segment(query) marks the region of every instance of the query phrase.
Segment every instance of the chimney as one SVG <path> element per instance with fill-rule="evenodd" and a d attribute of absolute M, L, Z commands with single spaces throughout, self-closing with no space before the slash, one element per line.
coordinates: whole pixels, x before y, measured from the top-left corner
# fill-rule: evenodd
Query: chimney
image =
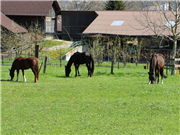
<path fill-rule="evenodd" d="M 168 11 L 169 9 L 169 5 L 166 1 L 163 5 L 163 9 L 161 10 Z"/>

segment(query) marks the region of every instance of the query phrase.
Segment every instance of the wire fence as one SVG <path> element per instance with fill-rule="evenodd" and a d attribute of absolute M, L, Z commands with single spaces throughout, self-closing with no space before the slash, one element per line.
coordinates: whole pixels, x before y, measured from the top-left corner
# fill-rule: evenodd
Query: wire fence
<path fill-rule="evenodd" d="M 40 71 L 42 67 L 44 68 L 43 71 L 44 74 L 48 65 L 55 66 L 55 67 L 58 66 L 63 67 L 67 65 L 67 60 L 66 62 L 65 58 L 60 60 L 60 58 L 58 61 L 57 57 L 55 60 L 55 57 L 50 57 L 47 55 L 39 55 L 39 69 Z M 166 59 L 165 71 L 166 75 L 173 70 L 171 69 L 174 68 L 174 70 L 178 70 L 176 71 L 176 75 L 179 69 L 180 70 L 180 59 Z M 1 56 L 1 72 L 9 72 L 8 68 L 9 69 L 10 69 L 14 59 L 7 56 Z M 139 63 L 138 61 L 138 66 L 142 66 L 142 68 L 147 69 L 148 69 L 149 65 L 149 60 L 142 58 L 141 57 Z M 102 61 L 101 63 L 95 62 L 95 66 L 100 67 L 104 67 L 111 68 L 111 61 Z M 113 67 L 118 69 L 122 67 L 125 67 L 123 61 L 121 60 L 116 60 L 114 63 Z M 129 59 L 126 63 L 129 63 L 136 65 L 135 61 L 133 61 Z M 126 67 L 127 68 L 131 68 L 130 64 L 127 64 Z M 31 72 L 31 70 L 24 70 L 27 72 Z M 28 54 L 24 54 L 24 56 L 29 56 Z M 179 72 L 180 75 L 180 71 Z"/>

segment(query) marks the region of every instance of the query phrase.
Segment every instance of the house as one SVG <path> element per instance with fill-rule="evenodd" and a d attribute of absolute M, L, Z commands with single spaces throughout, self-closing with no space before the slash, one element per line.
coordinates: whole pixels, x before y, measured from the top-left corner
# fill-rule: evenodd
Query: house
<path fill-rule="evenodd" d="M 52 1 L 1 1 L 1 12 L 7 17 L 15 22 L 19 25 L 25 27 L 27 30 L 31 23 L 36 23 L 38 22 L 41 28 L 46 31 L 47 36 L 50 36 L 51 38 L 56 37 L 56 33 L 60 30 L 61 26 L 61 23 L 58 23 L 57 17 L 58 19 L 58 14 L 60 11 L 61 10 L 57 1 L 50 0 Z M 60 26 L 58 26 L 59 24 Z M 57 29 L 58 27 L 59 29 Z"/>

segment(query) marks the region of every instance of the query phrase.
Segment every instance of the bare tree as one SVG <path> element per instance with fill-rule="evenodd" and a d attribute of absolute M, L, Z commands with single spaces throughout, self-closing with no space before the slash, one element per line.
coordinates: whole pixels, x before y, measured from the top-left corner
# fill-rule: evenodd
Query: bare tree
<path fill-rule="evenodd" d="M 176 1 L 172 1 L 168 3 L 169 9 L 169 11 L 164 11 L 161 6 L 160 3 L 156 2 L 154 2 L 154 6 L 158 7 L 156 8 L 157 10 L 153 13 L 157 15 L 154 19 L 148 11 L 146 12 L 142 12 L 142 15 L 143 19 L 139 20 L 143 26 L 151 30 L 156 36 L 161 37 L 165 37 L 172 41 L 173 41 L 173 45 L 172 58 L 174 59 L 176 56 L 177 44 L 177 40 L 180 39 L 180 26 L 179 28 L 180 22 L 180 9 L 179 11 L 180 6 L 180 2 L 177 0 Z"/>
<path fill-rule="evenodd" d="M 179 0 L 175 0 L 177 1 L 171 1 L 168 3 L 166 3 L 167 8 L 165 9 L 167 10 L 163 9 L 161 3 L 157 2 L 154 2 L 154 4 L 156 11 L 154 11 L 155 16 L 151 17 L 153 16 L 147 11 L 148 12 L 142 12 L 142 15 L 143 19 L 141 19 L 141 23 L 144 27 L 149 29 L 158 37 L 163 37 L 167 38 L 173 42 L 173 48 L 171 57 L 173 60 L 176 56 L 177 52 L 177 42 L 179 38 L 180 40 L 180 26 L 179 28 L 180 22 L 180 4 Z M 175 70 L 176 69 L 172 68 L 172 73 L 170 74 L 175 74 Z M 152 11 L 151 13 L 153 13 Z"/>
<path fill-rule="evenodd" d="M 28 48 L 31 48 L 32 51 L 34 51 L 34 47 L 35 45 L 39 45 L 40 46 L 39 50 L 40 52 L 43 48 L 45 42 L 44 41 L 46 34 L 45 36 L 45 31 L 41 28 L 38 22 L 34 23 L 32 22 L 30 26 L 28 28 L 28 34 L 24 35 L 24 39 L 26 39 L 26 43 L 29 44 Z M 39 44 L 40 43 L 42 44 Z"/>
<path fill-rule="evenodd" d="M 71 10 L 82 11 L 86 11 L 93 10 L 91 11 L 96 10 L 103 10 L 105 5 L 105 2 L 103 1 L 93 1 L 81 0 L 77 0 L 65 1 L 59 0 L 59 3 L 61 7 L 61 10 Z"/>
<path fill-rule="evenodd" d="M 101 65 L 103 61 L 103 57 L 105 48 L 103 44 L 103 38 L 98 35 L 97 34 L 95 38 L 94 36 L 93 42 L 93 46 L 89 46 L 89 49 L 88 49 L 93 55 L 93 59 L 94 57 L 95 62 L 98 62 L 98 66 L 102 66 Z"/>
<path fill-rule="evenodd" d="M 20 54 L 22 53 L 23 45 L 25 40 L 22 37 L 22 35 L 25 33 L 20 33 L 16 31 L 17 27 L 13 24 L 12 23 L 13 32 L 6 29 L 2 27 L 1 28 L 1 44 L 2 48 L 6 49 L 10 55 L 11 51 L 12 53 L 12 47 L 14 52 L 15 50 L 16 54 Z"/>
<path fill-rule="evenodd" d="M 35 45 L 36 45 L 41 42 L 40 46 L 40 50 L 42 49 L 44 44 L 43 43 L 45 36 L 45 32 L 39 27 L 38 23 L 33 23 L 29 26 L 28 27 L 28 32 L 24 33 L 12 32 L 4 28 L 1 28 L 1 43 L 5 49 L 6 48 L 8 51 L 9 54 L 10 52 L 11 54 L 12 50 L 11 48 L 14 48 L 13 52 L 14 51 L 15 51 L 17 56 L 22 55 L 22 52 L 27 50 L 33 53 L 34 53 L 34 49 Z"/>

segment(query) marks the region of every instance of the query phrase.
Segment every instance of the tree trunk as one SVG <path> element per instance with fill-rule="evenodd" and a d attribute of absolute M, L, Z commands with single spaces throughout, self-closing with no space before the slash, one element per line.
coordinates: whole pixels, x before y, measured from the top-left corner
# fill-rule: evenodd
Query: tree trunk
<path fill-rule="evenodd" d="M 177 40 L 174 40 L 173 45 L 172 58 L 173 59 L 175 59 L 176 55 L 177 44 Z M 175 73 L 175 67 L 172 67 L 171 75 L 174 75 Z M 174 63 L 175 62 L 171 63 L 174 64 Z"/>
<path fill-rule="evenodd" d="M 176 55 L 177 44 L 177 40 L 174 40 L 173 45 L 173 49 L 172 58 L 175 59 Z"/>

